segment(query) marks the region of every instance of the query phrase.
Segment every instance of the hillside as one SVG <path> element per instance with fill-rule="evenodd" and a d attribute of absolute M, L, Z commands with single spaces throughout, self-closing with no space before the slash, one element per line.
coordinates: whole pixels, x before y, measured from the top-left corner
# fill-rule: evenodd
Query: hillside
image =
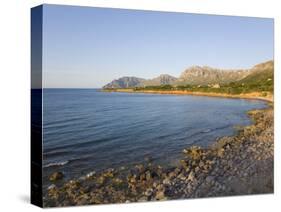
<path fill-rule="evenodd" d="M 273 81 L 274 77 L 273 71 L 274 67 L 274 62 L 272 61 L 267 61 L 269 62 L 262 63 L 255 66 L 251 69 L 251 71 L 248 76 L 247 76 L 239 81 L 242 83 L 257 84 L 261 84 L 265 82 Z"/>
<path fill-rule="evenodd" d="M 166 74 L 164 74 L 152 79 L 145 79 L 134 77 L 123 77 L 113 81 L 107 84 L 103 87 L 104 89 L 115 88 L 128 88 L 137 87 L 154 86 L 158 86 L 163 85 L 172 84 L 177 81 L 177 78 L 174 77 Z"/>
<path fill-rule="evenodd" d="M 107 84 L 102 88 L 106 89 L 121 88 L 123 88 L 140 87 L 145 80 L 145 79 L 134 77 L 124 77 L 117 79 Z"/>
<path fill-rule="evenodd" d="M 215 92 L 235 94 L 251 92 L 256 92 L 254 91 L 262 92 L 264 91 L 273 93 L 274 71 L 274 63 L 273 60 L 258 64 L 249 69 L 225 70 L 218 69 L 205 66 L 192 66 L 181 73 L 179 78 L 174 77 L 166 74 L 152 79 L 145 79 L 133 77 L 123 77 L 108 84 L 103 87 L 105 89 L 120 89 L 132 88 L 136 90 L 185 90 L 190 91 L 211 92 Z"/>
<path fill-rule="evenodd" d="M 159 76 L 150 80 L 147 80 L 143 82 L 143 86 L 147 86 L 162 85 L 166 85 L 173 84 L 178 80 L 177 78 L 167 74 L 163 74 Z"/>
<path fill-rule="evenodd" d="M 223 84 L 240 80 L 249 75 L 250 70 L 226 70 L 218 69 L 206 66 L 200 67 L 202 66 L 192 66 L 184 71 L 180 76 L 178 82 L 178 84 L 184 85 L 182 84 L 197 85 L 203 85 L 214 84 L 218 83 Z"/>

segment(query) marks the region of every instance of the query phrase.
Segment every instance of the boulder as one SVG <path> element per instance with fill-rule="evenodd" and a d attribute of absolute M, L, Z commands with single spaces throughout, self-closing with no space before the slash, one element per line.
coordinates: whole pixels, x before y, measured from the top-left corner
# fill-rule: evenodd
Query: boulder
<path fill-rule="evenodd" d="M 54 173 L 50 175 L 49 180 L 52 181 L 57 181 L 63 179 L 64 175 L 62 172 L 54 172 Z"/>
<path fill-rule="evenodd" d="M 194 182 L 195 176 L 195 175 L 193 171 L 191 171 L 188 176 L 187 180 L 192 182 L 193 180 Z"/>
<path fill-rule="evenodd" d="M 156 194 L 155 198 L 158 200 L 167 200 L 167 197 L 165 197 L 164 191 L 158 191 Z"/>

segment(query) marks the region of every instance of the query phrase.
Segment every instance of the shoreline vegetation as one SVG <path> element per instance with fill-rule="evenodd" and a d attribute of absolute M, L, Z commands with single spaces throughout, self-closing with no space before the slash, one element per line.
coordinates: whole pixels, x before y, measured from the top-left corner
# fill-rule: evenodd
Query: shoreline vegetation
<path fill-rule="evenodd" d="M 229 98 L 250 99 L 254 99 L 261 100 L 269 102 L 273 102 L 273 95 L 272 93 L 267 91 L 259 92 L 241 93 L 237 94 L 233 94 L 216 92 L 207 92 L 199 91 L 179 90 L 155 90 L 143 89 L 137 88 L 139 89 L 131 88 L 122 88 L 118 89 L 103 89 L 100 91 L 105 92 L 114 92 L 135 93 L 139 93 L 158 94 L 179 95 L 184 95 L 201 96 L 216 97 Z"/>
<path fill-rule="evenodd" d="M 273 101 L 274 87 L 274 61 L 272 60 L 258 64 L 249 69 L 234 70 L 225 70 L 203 66 L 193 66 L 183 71 L 178 78 L 165 74 L 164 74 L 152 79 L 146 79 L 135 77 L 123 77 L 116 79 L 102 87 L 101 91 L 108 92 L 144 93 L 159 94 L 191 95 L 216 97 L 233 98 L 237 98 L 256 99 L 268 101 Z"/>
<path fill-rule="evenodd" d="M 204 149 L 197 146 L 193 146 L 183 150 L 182 158 L 179 161 L 179 165 L 169 168 L 164 168 L 152 162 L 148 159 L 144 163 L 135 165 L 135 167 L 122 167 L 115 169 L 110 168 L 100 172 L 91 172 L 86 175 L 76 179 L 68 180 L 64 180 L 63 173 L 57 172 L 53 173 L 50 177 L 51 184 L 44 192 L 44 207 L 50 207 L 76 205 L 99 204 L 122 203 L 193 198 L 257 194 L 273 193 L 273 155 L 274 151 L 273 124 L 273 96 L 270 92 L 266 95 L 256 92 L 255 94 L 251 93 L 246 96 L 242 95 L 237 96 L 222 94 L 221 97 L 242 98 L 253 98 L 268 101 L 268 107 L 264 109 L 247 111 L 249 116 L 253 121 L 253 124 L 239 129 L 236 135 L 218 138 L 214 144 L 209 147 Z M 179 94 L 189 94 L 189 92 L 182 93 L 167 91 L 147 91 L 144 93 Z M 122 90 L 116 90 L 115 88 L 114 92 L 142 92 L 144 91 Z M 194 93 L 191 95 L 205 95 L 205 93 Z M 216 96 L 208 92 L 205 96 Z"/>

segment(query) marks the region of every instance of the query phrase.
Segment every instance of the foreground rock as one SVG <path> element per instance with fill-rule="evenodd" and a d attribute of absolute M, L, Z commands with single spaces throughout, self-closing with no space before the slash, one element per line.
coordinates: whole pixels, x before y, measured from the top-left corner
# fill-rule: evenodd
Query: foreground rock
<path fill-rule="evenodd" d="M 188 198 L 208 197 L 232 195 L 239 195 L 269 193 L 273 193 L 273 151 L 274 147 L 273 138 L 273 108 L 262 110 L 257 110 L 249 112 L 249 114 L 256 124 L 241 129 L 235 137 L 224 137 L 218 140 L 212 147 L 205 149 L 196 146 L 183 150 L 183 157 L 178 166 L 172 168 L 166 169 L 151 163 L 148 161 L 144 164 L 140 164 L 128 171 L 124 168 L 116 170 L 110 169 L 100 173 L 92 172 L 85 176 L 78 179 L 65 182 L 61 185 L 52 184 L 45 193 L 44 202 L 45 207 L 75 205 L 115 203 L 135 202 L 161 200 Z"/>
<path fill-rule="evenodd" d="M 49 178 L 50 181 L 57 181 L 63 179 L 64 176 L 62 172 L 54 172 Z"/>

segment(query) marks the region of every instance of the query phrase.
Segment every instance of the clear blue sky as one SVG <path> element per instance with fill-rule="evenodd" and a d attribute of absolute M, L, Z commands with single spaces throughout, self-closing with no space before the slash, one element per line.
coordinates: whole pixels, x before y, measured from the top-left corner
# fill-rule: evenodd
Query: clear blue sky
<path fill-rule="evenodd" d="M 152 78 L 162 74 L 168 74 L 178 77 L 183 70 L 193 65 L 206 65 L 221 68 L 248 68 L 258 63 L 273 59 L 273 19 L 189 14 L 131 10 L 64 6 L 44 5 L 43 12 L 43 87 L 92 88 L 100 87 L 114 79 L 124 76 L 133 76 L 145 78 Z"/>

